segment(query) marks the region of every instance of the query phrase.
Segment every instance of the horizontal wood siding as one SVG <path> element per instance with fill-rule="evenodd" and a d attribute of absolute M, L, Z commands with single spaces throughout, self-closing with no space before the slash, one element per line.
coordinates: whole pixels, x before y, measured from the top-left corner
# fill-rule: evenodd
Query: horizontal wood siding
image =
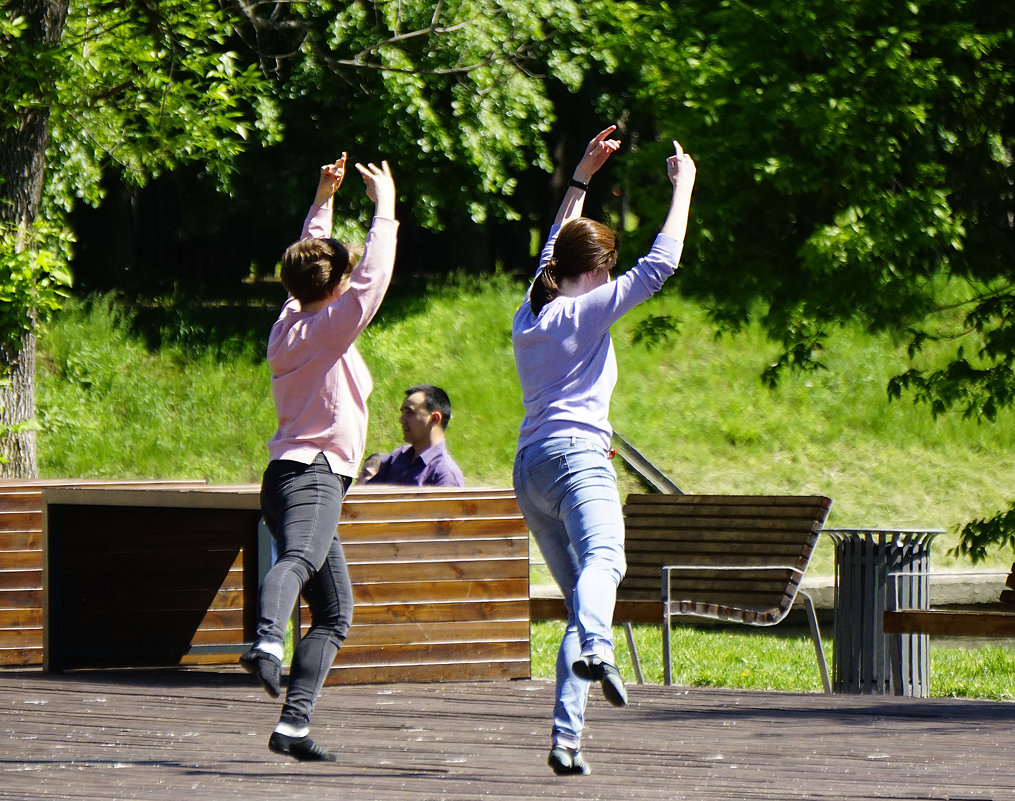
<path fill-rule="evenodd" d="M 351 491 L 345 503 L 339 529 L 352 580 L 355 606 L 352 628 L 329 676 L 328 683 L 392 682 L 443 679 L 492 679 L 529 677 L 530 671 L 528 596 L 528 531 L 511 490 L 410 491 L 403 488 L 382 493 Z"/>
<path fill-rule="evenodd" d="M 49 575 L 59 578 L 48 585 L 47 657 L 52 668 L 234 663 L 237 649 L 253 638 L 256 611 L 258 488 L 245 486 L 169 491 L 54 492 L 48 510 Z M 529 676 L 528 531 L 511 491 L 499 489 L 355 488 L 346 497 L 339 530 L 354 587 L 353 625 L 328 679 L 329 683 L 385 682 L 441 679 L 520 678 Z M 42 570 L 35 570 L 33 587 L 0 591 L 40 592 Z M 303 608 L 301 629 L 305 634 L 310 617 Z"/>
<path fill-rule="evenodd" d="M 42 592 L 43 568 L 42 539 L 42 491 L 47 488 L 90 487 L 164 487 L 203 486 L 204 481 L 182 481 L 58 479 L 14 480 L 0 480 L 0 666 L 22 666 L 41 665 L 43 661 Z"/>

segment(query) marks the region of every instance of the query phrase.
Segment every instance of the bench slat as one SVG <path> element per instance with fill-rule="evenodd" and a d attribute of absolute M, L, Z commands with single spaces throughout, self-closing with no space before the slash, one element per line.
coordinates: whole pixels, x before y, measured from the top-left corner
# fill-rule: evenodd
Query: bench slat
<path fill-rule="evenodd" d="M 710 495 L 706 494 L 686 495 L 674 495 L 637 493 L 628 497 L 626 503 L 632 505 L 657 506 L 674 505 L 691 508 L 701 507 L 706 508 L 718 507 L 727 509 L 745 506 L 763 508 L 782 506 L 791 508 L 796 507 L 822 507 L 827 511 L 831 505 L 831 500 L 823 496 L 791 495 L 787 496 L 773 495 Z"/>
<path fill-rule="evenodd" d="M 790 547 L 776 548 L 744 542 L 721 548 L 714 548 L 705 543 L 683 543 L 681 548 L 662 547 L 655 549 L 646 549 L 644 541 L 631 546 L 628 560 L 629 564 L 637 565 L 648 562 L 660 565 L 666 563 L 682 563 L 691 559 L 703 560 L 703 563 L 722 564 L 739 564 L 752 559 L 754 563 L 769 564 L 774 562 L 785 564 L 795 563 L 810 554 L 810 550 Z"/>
<path fill-rule="evenodd" d="M 670 517 L 663 520 L 650 520 L 636 515 L 625 518 L 625 530 L 637 532 L 637 540 L 663 545 L 671 542 L 673 529 L 677 526 L 687 541 L 698 541 L 722 544 L 747 541 L 777 545 L 793 544 L 799 546 L 801 542 L 801 530 L 803 526 L 797 528 L 753 526 L 747 520 L 745 525 L 715 526 L 701 525 L 696 521 L 695 525 L 689 525 L 680 517 Z M 815 540 L 819 537 L 818 532 L 812 532 Z M 745 532 L 750 532 L 750 537 L 746 536 Z M 676 543 L 679 548 L 681 540 Z"/>

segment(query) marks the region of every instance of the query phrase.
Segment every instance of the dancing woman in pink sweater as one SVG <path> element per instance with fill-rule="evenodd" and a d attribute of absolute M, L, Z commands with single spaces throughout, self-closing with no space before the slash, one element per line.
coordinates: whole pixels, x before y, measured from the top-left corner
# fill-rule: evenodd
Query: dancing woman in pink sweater
<path fill-rule="evenodd" d="M 371 375 L 354 342 L 377 312 L 391 279 L 396 246 L 395 189 L 388 165 L 355 164 L 376 207 L 361 259 L 331 236 L 332 198 L 345 176 L 346 153 L 336 162 L 322 167 L 319 185 L 299 242 L 289 247 L 282 258 L 281 279 L 290 295 L 270 333 L 267 354 L 279 427 L 268 445 L 270 461 L 262 479 L 260 507 L 277 546 L 278 559 L 266 575 L 260 591 L 256 642 L 240 660 L 273 698 L 281 695 L 280 674 L 285 624 L 301 592 L 309 605 L 312 625 L 295 650 L 280 720 L 269 740 L 269 749 L 302 761 L 334 761 L 336 757 L 309 738 L 310 717 L 317 698 L 351 622 L 353 602 L 349 576 L 337 530 L 343 497 L 358 471 L 365 446 L 368 398 L 373 386 Z"/>

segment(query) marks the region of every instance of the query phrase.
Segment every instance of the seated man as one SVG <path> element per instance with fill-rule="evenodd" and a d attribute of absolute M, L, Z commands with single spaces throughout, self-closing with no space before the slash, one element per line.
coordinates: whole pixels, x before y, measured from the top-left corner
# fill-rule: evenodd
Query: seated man
<path fill-rule="evenodd" d="M 367 483 L 382 484 L 400 484 L 422 486 L 465 486 L 463 474 L 446 449 L 445 432 L 451 417 L 450 401 L 444 389 L 431 385 L 420 385 L 407 388 L 401 408 L 401 423 L 404 439 L 408 444 L 385 456 L 373 475 L 365 479 Z"/>

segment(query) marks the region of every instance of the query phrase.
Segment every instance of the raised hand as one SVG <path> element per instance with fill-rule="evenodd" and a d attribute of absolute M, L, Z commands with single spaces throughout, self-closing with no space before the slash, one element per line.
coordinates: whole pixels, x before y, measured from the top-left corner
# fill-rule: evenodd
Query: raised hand
<path fill-rule="evenodd" d="M 696 173 L 696 166 L 690 156 L 684 152 L 681 146 L 677 141 L 673 140 L 675 155 L 668 157 L 666 163 L 668 177 L 674 187 L 680 185 L 690 189 L 693 185 Z"/>
<path fill-rule="evenodd" d="M 328 202 L 337 191 L 344 178 L 346 166 L 347 153 L 343 151 L 339 159 L 332 163 L 323 165 L 320 170 L 320 178 L 315 197 L 315 205 L 322 205 Z"/>
<path fill-rule="evenodd" d="M 673 192 L 670 208 L 660 232 L 682 242 L 686 233 L 692 191 L 696 175 L 696 165 L 689 155 L 684 152 L 680 144 L 674 140 L 675 154 L 667 158 L 666 163 L 667 175 L 672 184 Z"/>
<path fill-rule="evenodd" d="M 367 196 L 375 203 L 377 216 L 394 219 L 395 205 L 395 187 L 389 165 L 386 161 L 382 161 L 380 167 L 373 163 L 369 163 L 365 166 L 357 162 L 355 166 L 362 176 L 365 184 Z"/>
<path fill-rule="evenodd" d="M 611 125 L 595 136 L 589 143 L 573 175 L 576 180 L 586 183 L 620 147 L 621 142 L 616 139 L 609 139 L 609 135 L 617 129 L 617 125 Z"/>

